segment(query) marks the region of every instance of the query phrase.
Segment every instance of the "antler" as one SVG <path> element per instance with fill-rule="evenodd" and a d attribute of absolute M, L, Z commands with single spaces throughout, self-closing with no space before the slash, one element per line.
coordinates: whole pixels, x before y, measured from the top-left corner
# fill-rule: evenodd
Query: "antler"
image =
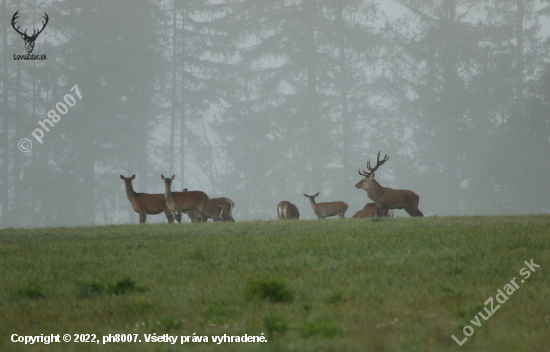
<path fill-rule="evenodd" d="M 33 31 L 33 33 L 32 38 L 37 37 L 45 28 L 49 20 L 49 18 L 47 14 L 45 13 L 43 17 L 45 20 L 45 22 L 42 22 L 43 26 L 36 34 L 34 32 L 37 30 Z"/>
<path fill-rule="evenodd" d="M 33 35 L 29 37 L 27 34 L 27 30 L 26 29 L 23 33 L 18 30 L 21 26 L 15 27 L 16 23 L 16 21 L 19 17 L 18 15 L 18 11 L 16 11 L 12 18 L 12 26 L 15 31 L 21 35 L 23 35 L 27 38 L 33 39 L 37 37 L 45 28 L 49 20 L 49 16 L 45 13 L 43 17 L 45 20 L 45 22 L 42 22 L 43 26 L 42 29 L 38 30 L 38 33 L 35 29 L 33 32 Z"/>
<path fill-rule="evenodd" d="M 17 18 L 19 18 L 18 13 L 18 9 L 14 14 L 12 18 L 12 22 L 11 23 L 14 30 L 21 35 L 26 35 L 26 30 L 25 33 L 23 33 L 18 30 L 20 27 L 19 25 L 17 28 L 15 27 Z"/>
<path fill-rule="evenodd" d="M 373 174 L 378 168 L 380 166 L 384 164 L 389 158 L 386 154 L 384 158 L 381 162 L 379 158 L 380 156 L 380 150 L 377 155 L 377 165 L 373 168 L 371 168 L 370 163 L 370 157 L 367 163 L 367 169 L 371 171 L 369 172 L 365 172 L 367 171 L 363 170 L 363 174 L 359 169 L 358 171 L 360 175 L 365 176 L 369 176 Z"/>

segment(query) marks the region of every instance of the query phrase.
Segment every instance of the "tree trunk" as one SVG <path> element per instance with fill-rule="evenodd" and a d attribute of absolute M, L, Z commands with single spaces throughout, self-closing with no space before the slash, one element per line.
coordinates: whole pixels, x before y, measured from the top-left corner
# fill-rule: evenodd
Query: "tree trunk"
<path fill-rule="evenodd" d="M 9 194 L 8 190 L 9 186 L 9 115 L 10 117 L 8 94 L 8 80 L 9 58 L 7 40 L 7 34 L 8 12 L 6 4 L 7 0 L 3 0 L 2 5 L 2 10 L 0 12 L 3 23 L 2 28 L 2 50 L 3 56 L 2 79 L 2 113 L 1 117 L 2 129 L 2 133 L 0 138 L 2 150 L 2 160 L 0 198 L 1 203 L 2 201 L 2 216 L 0 224 L 0 227 L 8 227 L 9 225 L 8 219 L 9 205 Z"/>
<path fill-rule="evenodd" d="M 349 174 L 350 166 L 351 126 L 348 97 L 347 65 L 346 61 L 345 42 L 345 38 L 344 29 L 345 25 L 343 17 L 343 6 L 340 1 L 338 4 L 338 20 L 341 33 L 339 53 L 340 55 L 340 97 L 342 121 L 342 141 L 343 145 L 342 156 L 342 167 L 343 181 L 342 186 L 347 190 L 351 181 Z"/>
<path fill-rule="evenodd" d="M 523 28 L 524 14 L 524 5 L 523 0 L 516 0 L 517 4 L 516 19 L 516 38 L 517 42 L 516 53 L 516 106 L 518 110 L 523 109 L 524 91 L 524 32 Z"/>

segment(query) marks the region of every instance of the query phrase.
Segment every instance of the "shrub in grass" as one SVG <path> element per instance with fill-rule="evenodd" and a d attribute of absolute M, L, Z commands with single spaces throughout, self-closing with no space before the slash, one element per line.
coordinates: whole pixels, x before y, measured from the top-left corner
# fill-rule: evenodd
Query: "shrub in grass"
<path fill-rule="evenodd" d="M 14 298 L 37 299 L 46 298 L 42 287 L 35 282 L 32 282 L 23 286 L 17 287 L 12 290 L 12 297 Z"/>
<path fill-rule="evenodd" d="M 171 318 L 160 318 L 157 323 L 161 330 L 166 332 L 179 330 L 181 329 L 183 325 L 181 321 L 178 321 Z"/>
<path fill-rule="evenodd" d="M 255 297 L 273 302 L 290 302 L 294 299 L 292 291 L 288 289 L 285 283 L 279 280 L 260 279 L 256 280 L 248 280 L 245 289 L 245 296 L 248 298 L 253 298 Z"/>
<path fill-rule="evenodd" d="M 127 303 L 125 307 L 127 311 L 131 313 L 140 314 L 146 313 L 152 310 L 153 306 L 152 304 L 146 301 L 138 301 L 134 302 L 131 302 Z"/>
<path fill-rule="evenodd" d="M 127 276 L 125 276 L 121 279 L 112 284 L 108 284 L 106 292 L 115 295 L 120 295 L 135 292 L 141 292 L 145 291 L 145 289 L 136 285 L 136 282 Z"/>
<path fill-rule="evenodd" d="M 216 324 L 225 324 L 229 321 L 227 320 L 237 313 L 236 309 L 232 307 L 228 304 L 223 302 L 209 302 L 203 307 L 202 314 L 207 318 L 208 322 Z"/>
<path fill-rule="evenodd" d="M 76 283 L 77 289 L 77 293 L 78 297 L 83 298 L 87 298 L 99 295 L 103 292 L 105 288 L 104 285 L 97 281 L 93 281 L 95 282 L 88 283 L 84 283 L 82 282 Z"/>
<path fill-rule="evenodd" d="M 484 306 L 482 305 L 475 305 L 464 308 L 459 308 L 457 311 L 457 315 L 460 317 L 468 317 L 478 315 L 476 314 L 480 311 L 484 312 L 483 311 Z"/>
<path fill-rule="evenodd" d="M 273 337 L 274 333 L 278 333 L 282 335 L 283 335 L 287 332 L 288 328 L 288 326 L 287 322 L 276 316 L 271 315 L 264 317 L 264 326 L 267 331 L 268 335 L 268 337 Z"/>
<path fill-rule="evenodd" d="M 446 272 L 447 275 L 454 276 L 463 274 L 463 272 L 464 272 L 462 268 L 452 268 Z"/>
<path fill-rule="evenodd" d="M 342 333 L 343 331 L 336 323 L 332 321 L 318 322 L 304 321 L 299 330 L 303 337 L 318 337 L 331 338 Z"/>
<path fill-rule="evenodd" d="M 327 300 L 328 303 L 335 304 L 340 303 L 343 299 L 343 294 L 341 291 L 337 291 L 333 293 Z"/>

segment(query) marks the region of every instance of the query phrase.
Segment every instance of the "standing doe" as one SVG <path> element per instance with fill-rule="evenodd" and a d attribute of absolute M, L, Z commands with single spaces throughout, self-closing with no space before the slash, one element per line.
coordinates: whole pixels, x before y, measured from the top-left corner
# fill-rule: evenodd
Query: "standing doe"
<path fill-rule="evenodd" d="M 348 204 L 344 202 L 340 201 L 319 203 L 315 203 L 315 199 L 319 194 L 319 192 L 313 196 L 309 196 L 305 194 L 303 195 L 308 198 L 311 204 L 313 211 L 317 215 L 318 219 L 323 219 L 327 217 L 338 215 L 342 219 L 346 218 L 343 216 L 348 208 Z"/>
<path fill-rule="evenodd" d="M 367 168 L 370 172 L 363 171 L 363 174 L 359 169 L 359 174 L 366 177 L 354 186 L 357 188 L 364 189 L 367 193 L 368 197 L 380 207 L 385 214 L 391 209 L 403 209 L 412 217 L 422 217 L 423 213 L 418 209 L 419 197 L 417 194 L 409 190 L 395 190 L 390 188 L 382 187 L 374 178 L 376 169 L 390 159 L 386 154 L 382 161 L 379 160 L 380 154 L 380 150 L 377 155 L 377 165 L 372 169 L 370 165 L 370 157 L 367 163 Z"/>
<path fill-rule="evenodd" d="M 169 223 L 174 223 L 174 215 L 167 207 L 164 194 L 158 194 L 136 193 L 133 189 L 132 182 L 135 178 L 135 174 L 128 178 L 127 178 L 120 174 L 120 178 L 124 181 L 127 197 L 131 204 L 135 212 L 139 214 L 140 223 L 146 223 L 147 214 L 155 215 L 164 212 Z"/>
<path fill-rule="evenodd" d="M 160 176 L 165 183 L 165 202 L 169 210 L 176 214 L 176 219 L 181 222 L 182 211 L 183 212 L 195 209 L 201 214 L 209 198 L 207 194 L 201 191 L 175 192 L 171 192 L 171 183 L 175 178 L 175 174 L 170 178 L 166 178 L 162 175 Z"/>
<path fill-rule="evenodd" d="M 287 201 L 282 201 L 278 204 L 277 209 L 277 211 L 278 219 L 295 220 L 299 219 L 300 214 L 296 206 L 293 204 Z"/>

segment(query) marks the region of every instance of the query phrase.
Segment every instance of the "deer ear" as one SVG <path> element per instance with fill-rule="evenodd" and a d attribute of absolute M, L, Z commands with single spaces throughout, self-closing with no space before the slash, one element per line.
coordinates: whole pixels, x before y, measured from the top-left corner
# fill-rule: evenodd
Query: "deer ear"
<path fill-rule="evenodd" d="M 131 180 L 135 179 L 136 175 L 134 175 L 136 174 L 132 175 L 131 179 L 133 179 Z"/>
<path fill-rule="evenodd" d="M 161 173 L 161 179 L 164 180 L 165 180 L 165 178 Z"/>
<path fill-rule="evenodd" d="M 318 196 L 320 192 L 318 192 L 312 197 L 317 197 Z"/>
<path fill-rule="evenodd" d="M 372 173 L 369 177 L 370 179 L 374 179 L 375 173 Z"/>
<path fill-rule="evenodd" d="M 303 195 L 306 197 L 307 197 L 309 196 L 304 193 Z"/>
<path fill-rule="evenodd" d="M 175 173 L 171 178 L 172 180 L 175 179 Z"/>
<path fill-rule="evenodd" d="M 122 175 L 120 175 L 120 177 L 123 181 L 124 180 L 124 176 Z"/>

